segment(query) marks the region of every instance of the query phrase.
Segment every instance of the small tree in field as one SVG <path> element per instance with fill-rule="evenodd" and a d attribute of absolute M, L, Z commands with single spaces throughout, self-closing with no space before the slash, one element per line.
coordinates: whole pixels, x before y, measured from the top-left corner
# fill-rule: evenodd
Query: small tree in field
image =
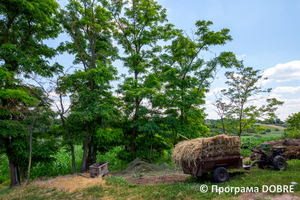
<path fill-rule="evenodd" d="M 287 129 L 284 130 L 284 133 L 285 137 L 289 138 L 300 139 L 300 112 L 296 113 L 295 113 L 289 116 L 287 120 L 286 119 L 287 125 Z"/>
<path fill-rule="evenodd" d="M 244 130 L 251 129 L 251 125 L 256 122 L 258 118 L 268 117 L 272 119 L 276 118 L 275 111 L 277 110 L 278 106 L 283 104 L 283 102 L 279 101 L 275 98 L 266 98 L 266 104 L 261 106 L 257 106 L 252 104 L 263 98 L 257 98 L 257 95 L 264 93 L 270 93 L 272 88 L 264 89 L 262 85 L 259 85 L 259 81 L 268 79 L 266 78 L 262 78 L 262 75 L 260 75 L 260 70 L 255 70 L 250 67 L 244 67 L 242 62 L 239 68 L 238 66 L 237 72 L 226 72 L 227 79 L 229 80 L 225 83 L 230 87 L 221 91 L 223 97 L 225 97 L 226 101 L 217 100 L 217 104 L 216 105 L 219 109 L 226 108 L 225 115 L 225 119 L 222 123 L 225 128 L 226 132 L 240 136 Z M 217 106 L 222 105 L 222 108 Z"/>

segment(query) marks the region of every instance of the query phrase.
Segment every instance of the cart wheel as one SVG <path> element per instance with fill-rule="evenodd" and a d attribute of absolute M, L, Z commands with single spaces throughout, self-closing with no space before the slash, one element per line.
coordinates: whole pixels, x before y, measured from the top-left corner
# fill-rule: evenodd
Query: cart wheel
<path fill-rule="evenodd" d="M 219 167 L 215 169 L 214 172 L 214 180 L 219 183 L 221 183 L 225 182 L 229 179 L 229 175 L 226 169 L 227 168 L 221 167 Z"/>
<path fill-rule="evenodd" d="M 276 156 L 273 161 L 273 165 L 275 169 L 276 170 L 285 171 L 287 167 L 287 163 L 284 157 L 280 156 Z"/>

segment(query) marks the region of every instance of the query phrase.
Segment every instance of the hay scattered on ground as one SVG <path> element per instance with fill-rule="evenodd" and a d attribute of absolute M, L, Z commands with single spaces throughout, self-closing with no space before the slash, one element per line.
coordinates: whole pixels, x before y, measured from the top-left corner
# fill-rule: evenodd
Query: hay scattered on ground
<path fill-rule="evenodd" d="M 186 165 L 190 166 L 192 165 L 196 165 L 198 158 L 205 157 L 240 153 L 240 140 L 238 137 L 228 136 L 224 134 L 218 135 L 213 137 L 190 140 L 181 142 L 176 145 L 173 151 L 172 160 L 178 165 Z"/>
<path fill-rule="evenodd" d="M 158 166 L 154 164 L 148 163 L 139 159 L 136 159 L 134 160 L 128 164 L 125 170 L 125 171 L 129 172 L 132 171 L 136 173 L 148 172 L 149 171 L 154 171 L 158 169 Z"/>
<path fill-rule="evenodd" d="M 81 189 L 89 187 L 96 185 L 104 185 L 105 181 L 101 178 L 103 177 L 88 178 L 80 176 L 74 175 L 66 175 L 68 176 L 59 177 L 45 181 L 41 182 L 39 181 L 34 183 L 37 184 L 38 184 L 46 188 L 53 189 L 51 188 L 55 188 L 59 190 L 63 190 L 67 192 L 72 192 L 78 189 Z M 84 173 L 83 176 L 85 176 L 89 177 L 90 174 L 88 173 Z"/>

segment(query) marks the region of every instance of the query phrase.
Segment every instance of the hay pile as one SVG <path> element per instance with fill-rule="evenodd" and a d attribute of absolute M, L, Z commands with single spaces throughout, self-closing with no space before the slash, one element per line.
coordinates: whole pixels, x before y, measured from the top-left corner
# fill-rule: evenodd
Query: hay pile
<path fill-rule="evenodd" d="M 187 166 L 196 165 L 197 158 L 215 156 L 220 155 L 233 154 L 240 153 L 240 140 L 238 137 L 228 136 L 224 134 L 218 135 L 213 137 L 190 140 L 181 142 L 176 145 L 173 151 L 172 160 L 178 165 L 189 165 Z"/>
<path fill-rule="evenodd" d="M 65 175 L 67 176 L 57 177 L 53 179 L 50 179 L 46 181 L 34 181 L 33 184 L 41 185 L 42 186 L 48 189 L 56 188 L 56 189 L 65 191 L 66 192 L 72 192 L 76 190 L 80 190 L 89 187 L 96 185 L 104 185 L 106 181 L 101 178 L 103 177 L 90 178 L 86 178 L 81 176 L 73 175 Z M 88 177 L 91 175 L 89 173 L 85 173 L 81 175 Z"/>

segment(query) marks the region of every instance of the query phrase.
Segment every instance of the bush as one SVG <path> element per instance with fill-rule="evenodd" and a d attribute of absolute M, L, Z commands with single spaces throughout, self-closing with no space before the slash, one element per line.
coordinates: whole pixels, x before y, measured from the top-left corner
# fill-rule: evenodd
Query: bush
<path fill-rule="evenodd" d="M 282 135 L 286 138 L 295 139 L 300 139 L 300 130 L 298 130 L 294 129 L 296 130 L 285 131 L 284 135 Z"/>
<path fill-rule="evenodd" d="M 258 138 L 262 138 L 262 136 L 258 135 L 254 135 L 254 137 Z"/>
<path fill-rule="evenodd" d="M 271 129 L 267 129 L 266 132 L 271 132 Z"/>
<path fill-rule="evenodd" d="M 259 134 L 266 134 L 266 132 L 262 132 Z"/>
<path fill-rule="evenodd" d="M 276 131 L 280 131 L 277 127 L 275 130 Z"/>
<path fill-rule="evenodd" d="M 252 134 L 250 133 L 243 133 L 240 135 L 245 136 L 252 136 Z"/>

